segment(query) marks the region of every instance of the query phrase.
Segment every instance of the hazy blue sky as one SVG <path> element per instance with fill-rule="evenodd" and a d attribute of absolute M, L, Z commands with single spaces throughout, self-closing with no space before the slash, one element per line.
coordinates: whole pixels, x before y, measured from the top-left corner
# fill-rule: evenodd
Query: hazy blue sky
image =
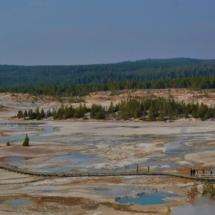
<path fill-rule="evenodd" d="M 47 65 L 54 64 L 63 65 L 82 64 L 103 63 L 152 58 L 162 58 L 185 57 L 209 59 L 215 59 L 215 0 L 122 0 L 10 0 L 0 0 L 0 64 L 37 65 Z"/>

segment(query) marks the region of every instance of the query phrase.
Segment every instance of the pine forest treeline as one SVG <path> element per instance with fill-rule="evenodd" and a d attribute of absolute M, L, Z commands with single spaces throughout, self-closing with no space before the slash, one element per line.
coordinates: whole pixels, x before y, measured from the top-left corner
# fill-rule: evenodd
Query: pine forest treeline
<path fill-rule="evenodd" d="M 190 78 L 172 79 L 160 80 L 141 82 L 135 82 L 134 80 L 122 82 L 118 82 L 103 84 L 99 84 L 77 85 L 64 86 L 56 85 L 49 86 L 25 87 L 0 87 L 0 92 L 23 93 L 28 93 L 32 95 L 36 95 L 59 96 L 84 96 L 92 92 L 107 91 L 112 91 L 130 89 L 154 89 L 177 88 L 201 89 L 215 89 L 215 78 L 211 78 L 207 77 L 202 78 L 196 77 L 198 78 Z"/>
<path fill-rule="evenodd" d="M 84 104 L 80 104 L 79 107 L 67 106 L 62 105 L 60 108 L 54 108 L 45 112 L 43 109 L 36 108 L 36 110 L 25 110 L 24 112 L 20 110 L 17 114 L 17 118 L 31 119 L 29 120 L 35 119 L 39 120 L 45 118 L 52 117 L 55 119 L 64 119 L 79 118 L 88 119 L 88 118 L 101 120 L 99 119 L 114 119 L 121 120 L 138 119 L 152 121 L 157 121 L 174 120 L 180 118 L 187 118 L 191 117 L 196 118 L 200 118 L 201 120 L 205 120 L 211 118 L 215 118 L 215 107 L 209 107 L 201 102 L 201 104 L 195 103 L 197 104 L 192 103 L 186 104 L 183 102 L 176 102 L 171 95 L 168 99 L 165 99 L 160 97 L 144 99 L 144 100 L 134 98 L 125 100 L 115 105 L 111 102 L 109 107 L 103 107 L 100 105 L 94 104 L 90 107 L 88 107 Z"/>
<path fill-rule="evenodd" d="M 15 87 L 25 86 L 49 86 L 54 85 L 67 86 L 79 84 L 83 85 L 90 84 L 105 84 L 115 82 L 125 82 L 133 79 L 136 83 L 155 80 L 180 78 L 197 77 L 215 77 L 215 60 L 203 60 L 184 58 L 177 58 L 175 59 L 141 60 L 133 62 L 125 62 L 110 64 L 81 65 L 73 66 L 22 66 L 4 65 L 0 65 L 0 86 Z"/>

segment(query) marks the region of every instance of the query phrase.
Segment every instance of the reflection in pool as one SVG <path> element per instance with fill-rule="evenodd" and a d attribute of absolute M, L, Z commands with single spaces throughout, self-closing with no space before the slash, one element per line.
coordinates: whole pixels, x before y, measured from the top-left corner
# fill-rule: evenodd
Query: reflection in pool
<path fill-rule="evenodd" d="M 121 198 L 116 198 L 116 202 L 118 202 L 122 204 L 126 204 L 131 203 L 136 204 L 147 205 L 164 204 L 168 202 L 169 201 L 165 198 L 179 197 L 181 195 L 171 193 L 159 192 L 155 192 L 157 193 L 147 194 L 138 194 L 138 197 L 136 198 L 129 197 Z"/>

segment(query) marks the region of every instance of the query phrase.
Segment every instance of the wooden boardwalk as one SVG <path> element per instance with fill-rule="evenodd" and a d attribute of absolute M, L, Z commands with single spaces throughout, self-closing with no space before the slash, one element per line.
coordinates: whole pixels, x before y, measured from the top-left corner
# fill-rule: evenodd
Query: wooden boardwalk
<path fill-rule="evenodd" d="M 79 173 L 63 172 L 65 173 L 41 172 L 37 172 L 19 169 L 8 165 L 0 164 L 0 169 L 3 169 L 9 171 L 27 175 L 45 177 L 98 177 L 117 176 L 136 176 L 140 175 L 163 176 L 168 176 L 182 178 L 194 180 L 198 180 L 202 181 L 209 180 L 215 182 L 215 175 L 205 175 L 199 174 L 197 178 L 196 176 L 191 177 L 190 175 L 184 174 L 166 172 L 152 171 L 138 171 L 140 172 L 132 171 L 116 171 L 111 172 L 111 171 L 104 173 L 106 172 L 93 172 L 89 173 L 87 172 Z"/>

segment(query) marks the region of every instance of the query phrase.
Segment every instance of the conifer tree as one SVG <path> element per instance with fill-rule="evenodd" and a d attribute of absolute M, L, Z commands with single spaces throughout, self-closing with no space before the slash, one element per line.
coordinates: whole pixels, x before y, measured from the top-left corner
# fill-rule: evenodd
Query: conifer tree
<path fill-rule="evenodd" d="M 28 116 L 30 120 L 33 119 L 33 112 L 31 108 L 28 112 Z"/>
<path fill-rule="evenodd" d="M 19 118 L 23 118 L 24 116 L 23 112 L 20 110 L 19 109 L 17 116 Z"/>
<path fill-rule="evenodd" d="M 22 146 L 29 146 L 29 138 L 27 134 L 26 134 L 25 138 L 23 142 Z"/>
<path fill-rule="evenodd" d="M 40 112 L 40 110 L 38 106 L 35 111 L 35 116 L 37 120 L 40 120 L 41 119 Z"/>
<path fill-rule="evenodd" d="M 26 109 L 24 112 L 24 117 L 27 117 L 28 115 Z"/>
<path fill-rule="evenodd" d="M 160 121 L 163 121 L 164 120 L 163 111 L 161 108 L 159 112 L 159 117 L 158 117 Z"/>
<path fill-rule="evenodd" d="M 47 110 L 47 114 L 46 112 L 47 117 L 50 117 L 52 114 L 50 110 L 51 109 Z"/>
<path fill-rule="evenodd" d="M 46 118 L 45 117 L 44 109 L 41 109 L 40 117 L 42 118 Z"/>
<path fill-rule="evenodd" d="M 114 112 L 114 108 L 112 100 L 108 109 L 108 113 L 111 114 Z"/>
<path fill-rule="evenodd" d="M 148 115 L 148 120 L 151 121 L 155 120 L 154 114 L 154 110 L 152 104 L 151 104 Z"/>

